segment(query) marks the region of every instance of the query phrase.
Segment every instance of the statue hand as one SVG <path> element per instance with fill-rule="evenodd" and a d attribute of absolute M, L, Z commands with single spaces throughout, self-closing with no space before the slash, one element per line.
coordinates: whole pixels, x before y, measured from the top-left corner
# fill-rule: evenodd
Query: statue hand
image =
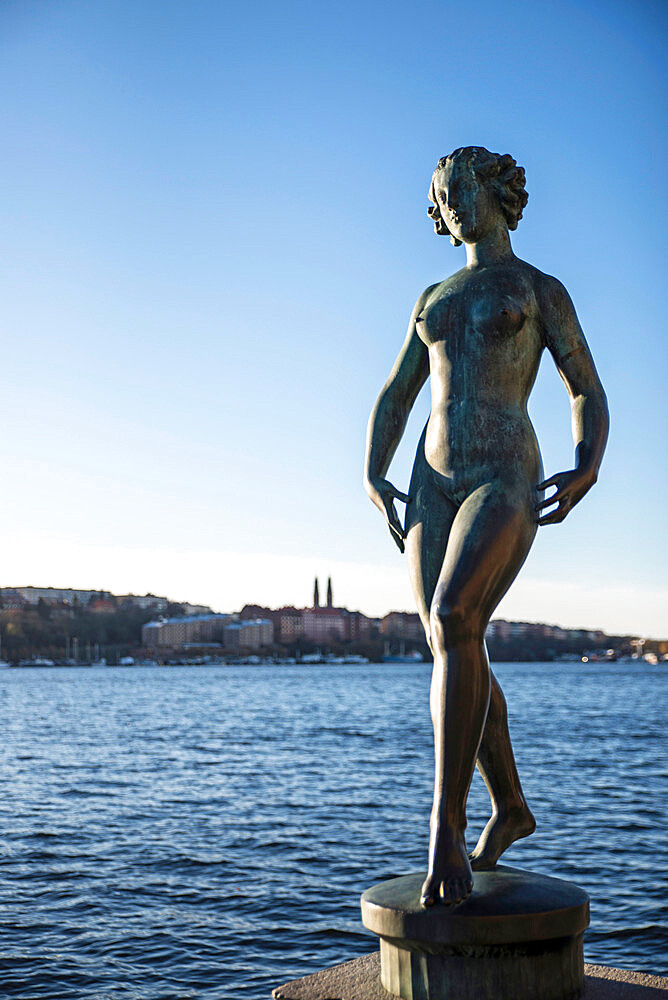
<path fill-rule="evenodd" d="M 562 522 L 570 511 L 582 498 L 596 481 L 596 475 L 575 470 L 558 473 L 537 485 L 537 490 L 544 490 L 552 486 L 557 486 L 556 492 L 536 505 L 537 523 L 543 525 Z M 555 503 L 559 504 L 555 510 L 541 517 L 539 512 Z"/>
<path fill-rule="evenodd" d="M 365 481 L 365 488 L 370 498 L 385 517 L 390 533 L 398 548 L 403 553 L 405 548 L 404 541 L 406 534 L 397 514 L 394 504 L 395 498 L 406 504 L 410 502 L 410 497 L 401 492 L 388 481 L 381 478 L 376 479 Z"/>

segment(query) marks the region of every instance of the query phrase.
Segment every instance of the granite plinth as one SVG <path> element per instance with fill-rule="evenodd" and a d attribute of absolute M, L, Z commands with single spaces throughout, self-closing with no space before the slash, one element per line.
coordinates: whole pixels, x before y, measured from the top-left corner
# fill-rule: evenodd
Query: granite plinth
<path fill-rule="evenodd" d="M 376 952 L 312 974 L 279 987 L 273 991 L 274 1000 L 391 1000 L 391 996 L 383 987 L 380 980 L 380 953 Z M 585 964 L 584 1000 L 666 1000 L 668 996 L 668 979 L 654 975 L 609 967 Z"/>
<path fill-rule="evenodd" d="M 425 873 L 407 875 L 378 884 L 364 893 L 361 902 L 363 925 L 380 936 L 381 983 L 388 992 L 405 1000 L 575 1000 L 584 994 L 583 934 L 589 922 L 589 901 L 586 892 L 571 883 L 519 869 L 499 865 L 491 871 L 475 873 L 473 894 L 462 904 L 452 907 L 438 905 L 424 909 L 419 902 Z"/>

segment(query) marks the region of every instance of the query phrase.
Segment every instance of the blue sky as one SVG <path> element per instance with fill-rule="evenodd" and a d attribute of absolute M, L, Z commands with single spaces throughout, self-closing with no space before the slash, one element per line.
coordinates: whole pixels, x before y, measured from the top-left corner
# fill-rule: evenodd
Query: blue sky
<path fill-rule="evenodd" d="M 3 585 L 79 586 L 165 593 L 231 611 L 247 601 L 306 604 L 315 572 L 333 576 L 337 601 L 373 613 L 413 606 L 404 563 L 360 485 L 367 416 L 403 340 L 409 313 L 423 288 L 462 266 L 465 252 L 436 237 L 426 216 L 428 179 L 438 157 L 463 144 L 512 153 L 527 170 L 528 207 L 513 240 L 516 253 L 564 282 L 572 295 L 608 394 L 613 420 L 600 482 L 562 526 L 545 527 L 498 615 L 656 635 L 668 633 L 666 520 L 665 149 L 665 8 L 655 3 L 336 3 L 94 2 L 6 0 L 0 7 L 0 83 L 6 152 L 0 165 L 5 208 L 2 230 L 3 372 Z M 546 475 L 572 467 L 569 401 L 548 355 L 544 358 L 530 408 L 542 446 Z M 390 473 L 404 489 L 428 401 L 422 393 Z"/>

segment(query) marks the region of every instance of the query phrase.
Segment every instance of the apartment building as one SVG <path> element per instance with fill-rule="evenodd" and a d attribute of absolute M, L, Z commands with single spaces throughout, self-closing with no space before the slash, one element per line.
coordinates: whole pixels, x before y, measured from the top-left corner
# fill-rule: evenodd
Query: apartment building
<path fill-rule="evenodd" d="M 223 630 L 223 644 L 226 651 L 233 652 L 245 652 L 258 650 L 272 645 L 274 640 L 274 625 L 272 621 L 265 619 L 248 619 L 228 624 Z"/>
<path fill-rule="evenodd" d="M 153 649 L 168 648 L 176 648 L 189 644 L 218 642 L 222 643 L 224 630 L 231 620 L 231 616 L 224 614 L 203 615 L 164 619 L 150 622 L 142 627 L 142 645 Z"/>

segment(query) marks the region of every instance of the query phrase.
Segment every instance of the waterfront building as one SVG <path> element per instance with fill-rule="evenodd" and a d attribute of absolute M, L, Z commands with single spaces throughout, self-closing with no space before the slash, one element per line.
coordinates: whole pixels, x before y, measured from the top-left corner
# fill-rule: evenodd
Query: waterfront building
<path fill-rule="evenodd" d="M 302 639 L 324 644 L 330 641 L 364 641 L 369 639 L 380 626 L 380 620 L 371 618 L 358 611 L 351 611 L 329 605 L 303 609 L 287 606 L 277 609 L 272 609 L 257 605 L 245 605 L 237 617 L 242 620 L 262 618 L 274 622 L 274 641 L 286 645 L 292 645 Z M 328 581 L 328 600 L 332 599 L 331 577 Z"/>
<path fill-rule="evenodd" d="M 394 611 L 389 613 L 381 620 L 380 631 L 383 636 L 387 638 L 391 638 L 408 639 L 420 641 L 424 640 L 425 636 L 424 629 L 420 618 L 417 613 L 411 613 Z"/>
<path fill-rule="evenodd" d="M 252 650 L 272 645 L 274 638 L 274 626 L 272 621 L 261 618 L 238 620 L 237 616 L 210 613 L 206 615 L 197 615 L 157 620 L 148 623 L 142 627 L 142 646 L 156 650 L 175 650 L 191 647 L 215 645 L 234 652 Z"/>
<path fill-rule="evenodd" d="M 151 610 L 157 612 L 165 611 L 169 603 L 168 599 L 149 594 L 142 596 L 129 594 L 115 597 L 111 592 L 100 590 L 87 590 L 71 588 L 37 587 L 30 586 L 26 587 L 0 588 L 0 601 L 4 607 L 35 606 L 41 601 L 50 606 L 60 605 L 85 607 L 89 608 L 94 602 L 99 605 L 97 610 L 102 610 L 103 606 L 99 602 L 107 602 L 107 607 L 134 607 L 141 610 Z"/>
<path fill-rule="evenodd" d="M 345 639 L 351 641 L 367 641 L 376 633 L 380 630 L 381 620 L 371 618 L 358 611 L 348 611 L 344 609 L 339 609 L 344 612 L 345 628 Z"/>
<path fill-rule="evenodd" d="M 303 634 L 305 638 L 317 643 L 332 641 L 340 641 L 346 639 L 346 615 L 343 609 L 328 607 L 315 607 L 311 609 L 306 609 L 302 612 Z"/>
<path fill-rule="evenodd" d="M 239 620 L 243 620 L 263 618 L 266 619 L 273 620 L 273 616 L 279 613 L 267 607 L 253 604 L 246 604 L 238 614 L 237 616 Z"/>
<path fill-rule="evenodd" d="M 227 625 L 223 631 L 223 645 L 226 651 L 235 652 L 244 652 L 256 650 L 273 645 L 274 638 L 274 626 L 272 621 L 265 619 L 245 619 Z"/>
<path fill-rule="evenodd" d="M 278 642 L 288 645 L 292 644 L 304 636 L 303 612 L 291 606 L 279 609 L 276 613 L 274 619 L 276 630 L 276 637 Z"/>
<path fill-rule="evenodd" d="M 184 615 L 189 616 L 209 615 L 214 613 L 211 608 L 212 607 L 180 602 L 180 606 L 183 610 Z"/>
<path fill-rule="evenodd" d="M 65 588 L 55 588 L 51 587 L 43 588 L 28 586 L 29 587 L 0 588 L 0 596 L 4 602 L 5 594 L 19 596 L 29 605 L 36 605 L 41 601 L 49 605 L 64 604 L 78 604 L 82 606 L 87 606 L 91 600 L 98 598 L 111 599 L 113 595 L 109 592 L 98 590 L 81 590 Z"/>
<path fill-rule="evenodd" d="M 506 641 L 511 638 L 512 630 L 512 623 L 502 619 L 495 619 L 489 623 L 486 633 L 486 637 Z"/>
<path fill-rule="evenodd" d="M 119 596 L 117 599 L 119 605 L 127 607 L 133 607 L 142 610 L 149 610 L 157 612 L 161 612 L 166 611 L 169 603 L 167 598 L 149 594 L 142 596 L 130 594 Z M 210 611 L 210 609 L 205 610 Z"/>
<path fill-rule="evenodd" d="M 176 648 L 189 644 L 219 642 L 223 641 L 223 633 L 225 628 L 232 620 L 230 615 L 222 614 L 210 614 L 176 618 L 169 618 L 150 622 L 142 627 L 142 645 L 151 649 L 170 648 Z"/>

